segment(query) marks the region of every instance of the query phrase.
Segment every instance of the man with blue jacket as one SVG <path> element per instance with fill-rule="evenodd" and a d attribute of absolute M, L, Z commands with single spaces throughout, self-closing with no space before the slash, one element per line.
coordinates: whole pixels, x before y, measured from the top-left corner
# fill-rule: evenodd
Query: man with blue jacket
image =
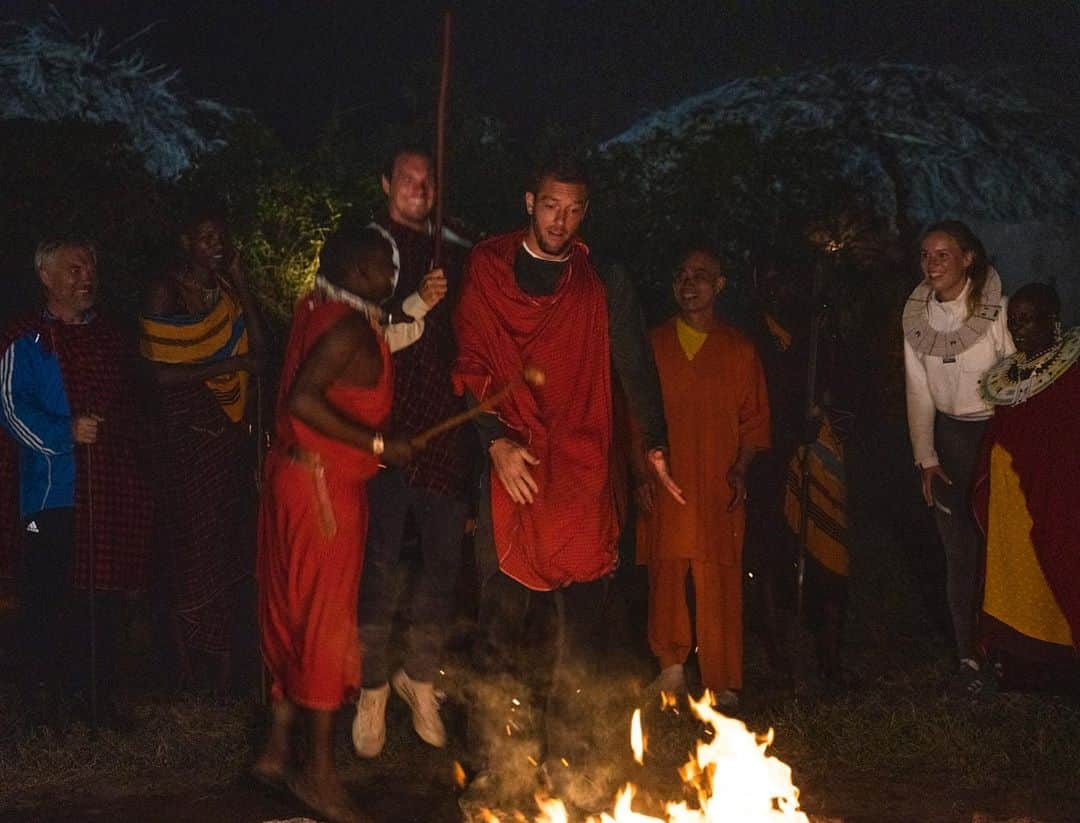
<path fill-rule="evenodd" d="M 16 446 L 22 542 L 17 584 L 19 603 L 20 688 L 32 721 L 61 722 L 64 707 L 89 709 L 95 685 L 104 721 L 119 719 L 109 688 L 116 636 L 120 629 L 122 593 L 145 589 L 149 571 L 150 497 L 139 470 L 134 439 L 139 423 L 133 402 L 134 349 L 115 326 L 99 314 L 95 306 L 99 286 L 94 246 L 78 240 L 57 239 L 41 242 L 35 255 L 35 269 L 43 287 L 44 307 L 10 324 L 0 336 L 0 422 Z"/>

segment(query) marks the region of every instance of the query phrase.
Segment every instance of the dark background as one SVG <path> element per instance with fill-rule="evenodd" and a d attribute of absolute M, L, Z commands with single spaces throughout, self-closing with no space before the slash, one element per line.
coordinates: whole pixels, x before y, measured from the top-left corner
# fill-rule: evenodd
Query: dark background
<path fill-rule="evenodd" d="M 980 73 L 1006 72 L 1037 83 L 1069 104 L 1080 72 L 1080 4 L 1070 0 L 1010 2 L 927 2 L 923 0 L 796 2 L 781 0 L 719 0 L 715 2 L 455 2 L 454 81 L 457 90 L 485 103 L 490 113 L 506 121 L 519 140 L 553 123 L 603 139 L 617 133 L 645 114 L 738 76 L 796 70 L 843 61 L 892 61 L 957 66 Z M 152 25 L 135 43 L 154 60 L 181 70 L 183 82 L 192 93 L 249 109 L 295 149 L 306 149 L 332 109 L 351 115 L 350 122 L 406 120 L 431 113 L 442 3 L 420 1 L 375 3 L 335 0 L 207 0 L 144 2 L 134 0 L 6 0 L 0 4 L 0 19 L 32 19 L 55 7 L 74 31 L 103 26 L 113 46 Z"/>

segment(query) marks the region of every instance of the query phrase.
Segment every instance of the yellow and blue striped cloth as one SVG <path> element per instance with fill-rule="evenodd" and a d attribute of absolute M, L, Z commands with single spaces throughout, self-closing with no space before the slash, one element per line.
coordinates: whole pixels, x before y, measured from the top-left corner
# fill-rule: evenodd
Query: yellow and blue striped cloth
<path fill-rule="evenodd" d="M 140 349 L 143 357 L 154 362 L 166 364 L 203 364 L 216 362 L 248 352 L 248 337 L 242 310 L 237 300 L 223 289 L 218 302 L 210 312 L 202 316 L 150 317 L 140 316 Z M 248 375 L 247 371 L 234 371 L 207 379 L 205 383 L 231 421 L 238 422 L 242 417 L 245 409 Z"/>

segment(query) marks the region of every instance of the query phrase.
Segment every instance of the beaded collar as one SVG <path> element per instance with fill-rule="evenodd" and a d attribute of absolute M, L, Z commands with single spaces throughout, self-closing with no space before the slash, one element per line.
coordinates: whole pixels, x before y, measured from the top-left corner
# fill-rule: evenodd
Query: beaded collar
<path fill-rule="evenodd" d="M 327 299 L 344 303 L 367 317 L 372 324 L 378 326 L 383 323 L 384 314 L 381 308 L 374 303 L 365 299 L 342 287 L 335 285 L 321 275 L 317 275 L 315 281 L 315 290 Z"/>
<path fill-rule="evenodd" d="M 1023 352 L 1017 352 L 1003 359 L 985 374 L 980 387 L 981 394 L 986 401 L 994 405 L 1018 405 L 1045 390 L 1072 367 L 1080 356 L 1080 327 L 1075 327 L 1065 332 L 1059 341 L 1048 350 L 1030 359 Z"/>
<path fill-rule="evenodd" d="M 987 333 L 1003 309 L 1002 288 L 999 273 L 990 266 L 978 306 L 963 322 L 959 328 L 950 332 L 939 331 L 930 324 L 930 301 L 935 299 L 932 287 L 925 281 L 919 284 L 908 297 L 903 311 L 902 322 L 905 338 L 917 353 L 945 358 L 954 357 L 970 348 Z"/>

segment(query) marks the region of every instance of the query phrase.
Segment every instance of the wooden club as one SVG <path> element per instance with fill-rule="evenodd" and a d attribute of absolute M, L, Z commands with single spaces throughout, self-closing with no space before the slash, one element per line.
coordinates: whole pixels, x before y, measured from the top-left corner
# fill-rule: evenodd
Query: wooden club
<path fill-rule="evenodd" d="M 475 406 L 461 413 L 451 416 L 412 438 L 410 444 L 414 450 L 423 449 L 432 439 L 445 432 L 457 427 L 494 408 L 518 385 L 522 383 L 537 387 L 544 385 L 546 378 L 545 372 L 537 366 L 526 366 L 522 371 L 500 389 L 486 397 Z"/>

